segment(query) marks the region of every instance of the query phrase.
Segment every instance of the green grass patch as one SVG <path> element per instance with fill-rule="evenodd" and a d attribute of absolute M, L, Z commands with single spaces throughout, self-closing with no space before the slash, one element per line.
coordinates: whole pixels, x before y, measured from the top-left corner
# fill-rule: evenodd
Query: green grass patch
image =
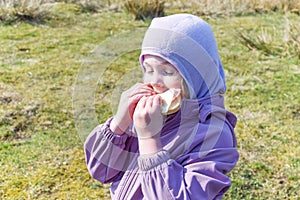
<path fill-rule="evenodd" d="M 72 106 L 72 95 L 82 62 L 90 57 L 90 52 L 111 36 L 128 30 L 148 26 L 148 22 L 135 21 L 124 12 L 108 12 L 96 13 L 76 12 L 70 8 L 65 12 L 60 12 L 43 24 L 36 24 L 19 22 L 12 25 L 1 25 L 0 32 L 0 183 L 0 199 L 109 199 L 108 186 L 104 186 L 90 178 L 85 166 L 83 147 L 83 142 L 79 136 Z M 239 152 L 241 156 L 237 166 L 229 175 L 233 184 L 224 199 L 296 199 L 300 197 L 300 179 L 299 174 L 300 158 L 299 139 L 300 101 L 299 97 L 300 79 L 299 58 L 292 47 L 283 41 L 286 28 L 285 23 L 287 18 L 292 26 L 298 24 L 299 16 L 295 14 L 270 13 L 262 15 L 219 17 L 205 17 L 212 26 L 219 45 L 219 49 L 227 77 L 227 87 L 226 102 L 227 108 L 236 114 L 238 118 L 236 131 Z M 94 83 L 96 85 L 94 105 L 98 123 L 102 122 L 113 113 L 117 98 L 115 93 L 121 88 L 127 88 L 134 79 L 141 76 L 137 62 L 139 52 L 135 51 L 121 56 L 104 71 L 101 81 Z M 248 38 L 257 42 L 258 36 L 262 37 L 262 29 L 271 42 L 263 44 L 271 50 L 281 46 L 286 47 L 277 53 L 266 53 L 262 48 L 250 48 L 242 42 L 239 33 L 247 33 Z M 175 12 L 170 7 L 165 13 Z M 297 31 L 290 34 L 296 35 Z"/>

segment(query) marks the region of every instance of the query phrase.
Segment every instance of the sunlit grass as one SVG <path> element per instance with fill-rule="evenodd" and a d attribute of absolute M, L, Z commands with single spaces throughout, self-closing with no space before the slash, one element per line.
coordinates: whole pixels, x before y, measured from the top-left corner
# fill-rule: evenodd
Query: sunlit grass
<path fill-rule="evenodd" d="M 19 22 L 8 25 L 1 25 L 0 34 L 0 182 L 0 199 L 105 199 L 109 197 L 108 186 L 104 186 L 90 178 L 85 166 L 83 144 L 75 127 L 72 105 L 72 94 L 79 69 L 83 60 L 88 58 L 90 52 L 107 38 L 120 32 L 138 27 L 146 27 L 148 22 L 135 21 L 124 12 L 85 13 L 77 10 L 77 5 L 67 5 L 65 13 L 62 8 L 52 13 L 51 18 L 42 25 Z M 225 199 L 296 199 L 300 197 L 300 170 L 300 151 L 299 147 L 300 129 L 300 101 L 299 97 L 300 79 L 300 64 L 296 38 L 299 34 L 298 24 L 299 15 L 291 13 L 268 13 L 270 14 L 224 17 L 205 17 L 212 26 L 216 36 L 227 79 L 226 105 L 228 109 L 236 114 L 238 118 L 236 133 L 238 141 L 238 149 L 241 156 L 237 166 L 230 174 L 233 184 Z M 102 121 L 111 115 L 111 93 L 121 77 L 132 69 L 139 70 L 137 63 L 138 52 L 132 52 L 128 55 L 121 56 L 105 73 L 106 78 L 97 84 L 95 99 L 96 113 Z M 173 13 L 176 9 L 167 8 L 166 13 Z M 241 32 L 249 41 L 242 42 Z M 286 31 L 289 30 L 289 38 L 285 40 Z M 290 29 L 285 25 L 288 19 Z M 252 41 L 257 45 L 250 46 Z"/>
<path fill-rule="evenodd" d="M 299 164 L 297 162 L 300 155 L 299 142 L 299 114 L 298 116 L 300 101 L 298 97 L 300 85 L 299 62 L 298 55 L 284 54 L 281 52 L 277 54 L 268 54 L 262 49 L 250 49 L 243 44 L 239 42 L 239 31 L 252 30 L 255 37 L 261 37 L 261 29 L 270 30 L 274 29 L 278 30 L 276 34 L 271 33 L 270 38 L 273 42 L 265 46 L 271 49 L 284 44 L 283 38 L 284 34 L 284 16 L 280 15 L 266 15 L 259 17 L 257 16 L 249 17 L 221 19 L 216 26 L 216 30 L 228 30 L 223 32 L 217 32 L 217 36 L 221 46 L 220 50 L 227 73 L 228 92 L 227 93 L 227 104 L 229 108 L 237 114 L 239 120 L 237 125 L 236 132 L 239 142 L 239 151 L 241 155 L 240 161 L 237 167 L 232 173 L 234 186 L 227 195 L 228 199 L 297 199 L 299 196 L 299 188 L 295 185 L 299 185 L 299 167 L 291 167 Z M 294 15 L 288 15 L 287 17 L 295 23 L 298 17 Z M 238 24 L 243 24 L 239 27 L 234 27 Z"/>

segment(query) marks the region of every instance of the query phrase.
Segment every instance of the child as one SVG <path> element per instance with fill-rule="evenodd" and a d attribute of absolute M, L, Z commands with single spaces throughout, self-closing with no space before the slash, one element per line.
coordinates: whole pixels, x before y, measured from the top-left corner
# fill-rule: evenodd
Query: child
<path fill-rule="evenodd" d="M 138 83 L 122 93 L 117 113 L 103 124 L 96 127 L 90 134 L 85 143 L 85 150 L 87 167 L 92 177 L 103 183 L 111 183 L 111 197 L 116 200 L 157 199 L 202 199 L 221 199 L 232 183 L 226 175 L 236 165 L 239 155 L 237 151 L 234 130 L 236 122 L 236 117 L 224 108 L 225 79 L 214 36 L 210 26 L 204 21 L 196 16 L 188 14 L 177 14 L 154 19 L 146 33 L 143 41 L 140 61 L 144 75 L 144 83 Z M 161 113 L 161 107 L 164 102 L 160 94 L 170 89 L 175 89 L 180 92 L 180 109 L 166 115 Z"/>

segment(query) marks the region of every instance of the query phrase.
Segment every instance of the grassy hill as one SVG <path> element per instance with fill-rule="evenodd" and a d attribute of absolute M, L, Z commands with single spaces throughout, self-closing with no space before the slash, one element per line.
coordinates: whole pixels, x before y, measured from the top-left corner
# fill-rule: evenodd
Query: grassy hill
<path fill-rule="evenodd" d="M 109 199 L 109 187 L 92 180 L 89 176 L 85 166 L 83 147 L 83 132 L 93 128 L 91 123 L 82 128 L 79 122 L 90 119 L 78 119 L 74 93 L 83 101 L 91 91 L 78 91 L 78 81 L 83 71 L 94 64 L 89 62 L 101 53 L 101 48 L 111 41 L 119 41 L 115 38 L 131 30 L 144 30 L 149 24 L 150 20 L 136 21 L 126 12 L 112 5 L 107 10 L 100 6 L 95 10 L 75 4 L 58 4 L 46 14 L 36 13 L 26 18 L 15 14 L 2 16 L 0 29 L 0 199 Z M 237 166 L 230 174 L 233 184 L 224 199 L 300 199 L 300 100 L 299 96 L 300 80 L 300 30 L 298 26 L 300 19 L 298 11 L 292 8 L 286 11 L 282 9 L 276 12 L 265 9 L 234 13 L 228 11 L 216 14 L 200 11 L 189 5 L 183 7 L 170 5 L 165 9 L 165 14 L 180 12 L 189 12 L 200 15 L 211 24 L 216 36 L 227 79 L 226 105 L 228 109 L 236 114 L 238 118 L 236 133 L 238 141 L 238 148 L 241 156 Z M 100 123 L 113 113 L 117 94 L 121 87 L 129 85 L 126 81 L 132 76 L 139 76 L 138 65 L 138 49 L 134 50 L 130 50 L 121 55 L 109 55 L 105 54 L 105 58 L 114 59 L 111 65 L 109 61 L 101 68 L 91 68 L 90 74 L 92 82 L 88 82 L 93 95 L 90 111 L 95 113 L 94 123 Z"/>

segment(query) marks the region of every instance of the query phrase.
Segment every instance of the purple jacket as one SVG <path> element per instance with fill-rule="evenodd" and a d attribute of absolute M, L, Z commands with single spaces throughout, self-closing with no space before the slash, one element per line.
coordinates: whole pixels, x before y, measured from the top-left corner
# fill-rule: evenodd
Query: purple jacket
<path fill-rule="evenodd" d="M 162 142 L 165 149 L 156 154 L 142 157 L 138 155 L 138 143 L 134 129 L 130 128 L 125 135 L 119 136 L 110 131 L 109 126 L 111 119 L 95 128 L 86 140 L 85 147 L 87 166 L 92 177 L 103 183 L 112 183 L 111 188 L 112 199 L 120 200 L 121 199 L 173 199 L 193 199 L 197 200 L 202 199 L 220 199 L 231 184 L 229 179 L 225 174 L 231 170 L 236 164 L 238 157 L 235 138 L 233 134 L 233 129 L 237 120 L 232 113 L 225 111 L 221 107 L 213 106 L 204 101 L 198 107 L 198 102 L 186 99 L 183 103 L 180 111 L 168 117 L 166 124 L 162 132 Z M 219 127 L 212 127 L 210 121 L 214 120 L 224 124 L 220 133 Z M 209 143 L 209 140 L 215 143 L 212 148 L 206 149 L 201 149 L 204 142 Z M 199 112 L 200 107 L 200 121 L 194 120 Z M 183 128 L 185 131 L 179 134 L 173 134 Z M 222 104 L 222 98 L 216 97 L 220 104 Z M 223 115 L 227 118 L 222 119 Z"/>
<path fill-rule="evenodd" d="M 157 55 L 167 60 L 177 68 L 187 83 L 191 98 L 183 100 L 180 110 L 176 113 L 168 116 L 161 133 L 161 138 L 163 150 L 151 155 L 139 155 L 137 135 L 132 124 L 122 136 L 113 134 L 109 127 L 112 118 L 108 119 L 105 123 L 98 126 L 92 131 L 86 140 L 85 145 L 86 164 L 91 176 L 103 183 L 111 183 L 111 197 L 116 200 L 139 199 L 178 199 L 182 200 L 191 199 L 199 200 L 220 199 L 232 184 L 226 174 L 236 165 L 239 155 L 236 148 L 236 141 L 234 133 L 234 129 L 236 122 L 236 117 L 225 109 L 223 95 L 226 90 L 224 72 L 218 54 L 213 34 L 208 24 L 196 16 L 185 14 L 178 14 L 154 19 L 144 38 L 140 60 L 142 61 L 145 54 Z"/>

